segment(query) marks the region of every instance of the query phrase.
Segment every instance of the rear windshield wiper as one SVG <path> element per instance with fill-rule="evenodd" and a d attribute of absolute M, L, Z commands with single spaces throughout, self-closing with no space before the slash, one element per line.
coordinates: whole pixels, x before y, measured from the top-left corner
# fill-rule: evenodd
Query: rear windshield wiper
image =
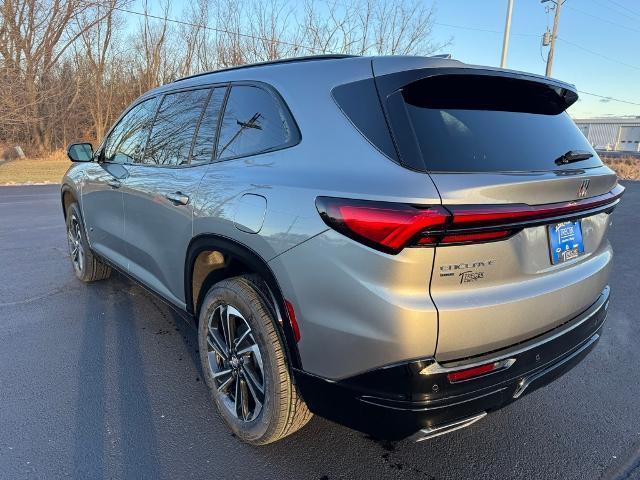
<path fill-rule="evenodd" d="M 578 151 L 570 150 L 556 159 L 555 162 L 556 165 L 563 165 L 579 161 L 588 159 L 593 157 L 593 153 L 586 151 Z"/>

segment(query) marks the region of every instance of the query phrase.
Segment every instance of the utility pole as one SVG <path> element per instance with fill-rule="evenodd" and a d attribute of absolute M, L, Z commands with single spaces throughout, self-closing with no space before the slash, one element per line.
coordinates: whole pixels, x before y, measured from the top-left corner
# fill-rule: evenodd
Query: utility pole
<path fill-rule="evenodd" d="M 560 16 L 561 6 L 566 0 L 541 0 L 541 3 L 544 3 L 548 1 L 552 1 L 555 5 L 555 11 L 553 27 L 550 42 L 550 48 L 549 53 L 547 58 L 547 62 L 545 75 L 550 78 L 552 70 L 554 56 L 555 46 L 559 21 Z"/>
<path fill-rule="evenodd" d="M 508 0 L 508 4 L 506 20 L 503 40 L 503 44 L 500 68 L 506 68 L 506 63 L 509 44 L 511 21 L 513 6 L 513 0 Z"/>

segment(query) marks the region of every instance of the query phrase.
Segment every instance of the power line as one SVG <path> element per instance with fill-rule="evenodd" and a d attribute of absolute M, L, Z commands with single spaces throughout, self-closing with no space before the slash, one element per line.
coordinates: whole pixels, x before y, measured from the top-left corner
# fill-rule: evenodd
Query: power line
<path fill-rule="evenodd" d="M 631 20 L 636 21 L 637 19 L 629 17 L 629 13 L 622 11 L 616 9 L 622 8 L 626 8 L 621 5 L 611 1 L 612 0 L 606 0 L 612 3 L 608 5 L 604 3 L 600 0 L 592 0 L 590 1 L 600 7 L 619 15 L 623 17 Z M 640 16 L 640 14 L 635 14 L 631 11 L 629 12 L 633 14 Z"/>
<path fill-rule="evenodd" d="M 603 18 L 585 11 L 581 10 L 569 5 L 565 7 L 587 16 L 591 17 L 600 21 L 604 22 L 638 33 L 640 33 L 640 30 L 628 26 L 605 18 Z"/>
<path fill-rule="evenodd" d="M 558 40 L 571 45 L 584 51 L 616 63 L 635 69 L 640 69 L 640 67 L 616 60 L 607 56 L 581 46 L 575 43 L 559 37 Z M 434 25 L 438 25 L 448 27 L 488 33 L 501 34 L 504 33 L 496 30 L 495 30 L 457 25 L 438 22 L 434 22 Z M 577 91 L 580 93 L 592 96 L 599 98 L 631 105 L 640 106 L 640 103 L 597 94 L 580 90 Z M 533 36 L 538 37 L 538 34 L 518 33 L 511 33 L 512 35 L 525 36 Z"/>
<path fill-rule="evenodd" d="M 202 28 L 207 30 L 259 40 L 277 43 L 311 51 L 318 51 L 318 49 L 303 45 L 278 40 L 270 38 L 241 33 L 194 23 L 155 15 L 144 12 L 139 12 L 119 7 L 114 7 L 114 9 L 122 12 L 169 22 L 198 28 Z M 435 25 L 497 34 L 502 34 L 502 32 L 495 30 L 483 29 L 459 25 L 449 24 L 438 22 L 434 22 Z M 611 61 L 625 65 L 632 68 L 640 69 L 639 67 L 615 60 L 593 51 L 587 49 L 567 40 L 559 38 L 559 40 L 577 47 L 583 50 Z M 610 97 L 579 90 L 580 93 L 604 99 L 632 105 L 640 106 L 640 103 Z M 512 33 L 512 35 L 534 37 L 539 35 L 527 33 Z"/>
<path fill-rule="evenodd" d="M 578 90 L 578 92 L 584 94 L 612 101 L 638 106 L 640 106 L 640 103 L 620 99 L 613 97 L 600 95 L 593 93 L 580 90 Z"/>
<path fill-rule="evenodd" d="M 227 30 L 200 24 L 193 23 L 176 19 L 154 15 L 146 12 L 140 12 L 118 7 L 112 7 L 116 10 L 122 12 L 146 17 L 159 20 L 199 28 L 201 28 L 219 33 L 224 33 L 230 35 L 236 35 L 242 37 L 281 44 L 311 51 L 322 51 L 316 48 L 279 40 L 273 38 L 263 37 L 237 32 L 234 32 Z"/>
<path fill-rule="evenodd" d="M 629 12 L 632 14 L 640 17 L 640 13 L 629 8 L 624 5 L 621 4 L 614 0 L 606 0 L 610 3 L 619 7 L 620 8 Z"/>
<path fill-rule="evenodd" d="M 477 31 L 481 32 L 499 34 L 503 34 L 503 31 L 494 30 L 460 25 L 451 24 L 439 22 L 433 22 L 433 25 L 455 28 L 473 31 Z M 528 33 L 523 33 L 511 32 L 511 35 L 518 36 L 534 37 L 538 37 L 538 34 Z"/>
<path fill-rule="evenodd" d="M 560 37 L 557 38 L 564 43 L 571 45 L 574 47 L 596 56 L 600 57 L 614 63 L 617 63 L 621 65 L 627 66 L 627 67 L 640 70 L 640 66 L 629 64 L 612 58 L 605 55 L 589 49 L 580 45 Z"/>
<path fill-rule="evenodd" d="M 558 36 L 558 40 L 571 45 L 593 55 L 600 57 L 615 63 L 629 67 L 629 68 L 640 69 L 640 66 L 632 65 L 610 57 L 587 48 Z M 467 30 L 496 34 L 501 34 L 504 33 L 496 30 L 494 30 L 474 27 L 436 22 L 432 22 L 436 25 Z M 539 37 L 538 34 L 512 32 L 510 35 L 532 37 Z"/>

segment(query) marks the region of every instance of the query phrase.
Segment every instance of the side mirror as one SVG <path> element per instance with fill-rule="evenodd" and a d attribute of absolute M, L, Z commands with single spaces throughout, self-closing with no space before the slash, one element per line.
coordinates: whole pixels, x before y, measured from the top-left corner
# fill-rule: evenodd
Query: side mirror
<path fill-rule="evenodd" d="M 67 152 L 69 159 L 73 162 L 88 162 L 92 160 L 93 156 L 93 151 L 91 143 L 77 143 L 69 145 Z"/>

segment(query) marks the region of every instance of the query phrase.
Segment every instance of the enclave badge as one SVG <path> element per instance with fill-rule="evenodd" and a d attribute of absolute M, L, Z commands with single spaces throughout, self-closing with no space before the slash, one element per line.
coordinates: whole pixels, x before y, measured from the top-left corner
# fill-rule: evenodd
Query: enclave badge
<path fill-rule="evenodd" d="M 590 183 L 590 179 L 584 179 L 581 184 L 578 190 L 578 197 L 581 198 L 586 196 L 588 188 Z"/>

